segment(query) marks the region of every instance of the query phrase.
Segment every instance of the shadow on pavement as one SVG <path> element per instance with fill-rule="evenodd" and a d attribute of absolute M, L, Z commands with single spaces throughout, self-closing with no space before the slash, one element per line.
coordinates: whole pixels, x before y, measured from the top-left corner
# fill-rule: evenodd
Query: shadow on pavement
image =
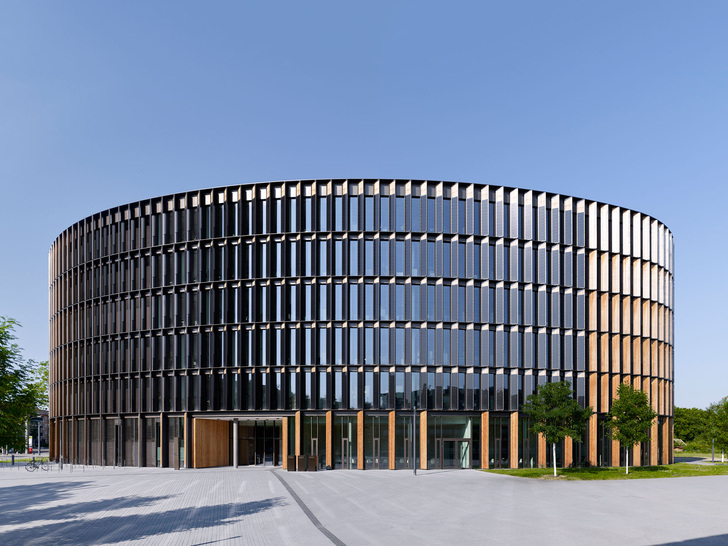
<path fill-rule="evenodd" d="M 705 537 L 667 543 L 663 543 L 661 546 L 723 546 L 728 543 L 728 534 L 722 534 L 720 535 L 716 535 Z"/>
<path fill-rule="evenodd" d="M 9 506 L 11 511 L 22 511 L 39 504 L 58 501 L 68 496 L 66 492 L 73 491 L 77 491 L 78 489 L 91 486 L 91 482 L 84 482 L 71 481 L 67 482 L 45 482 L 31 485 L 13 486 L 0 488 L 0 504 L 3 508 L 0 519 L 7 513 Z"/>
<path fill-rule="evenodd" d="M 0 514 L 0 525 L 13 525 L 35 521 L 52 520 L 73 519 L 83 514 L 143 506 L 148 506 L 157 501 L 164 500 L 172 497 L 172 495 L 153 497 L 122 497 L 92 501 L 66 504 L 62 505 L 35 509 L 31 507 L 18 507 L 11 504 L 4 504 L 3 510 Z M 48 502 L 49 499 L 45 499 L 41 502 Z"/>
<path fill-rule="evenodd" d="M 74 517 L 76 505 L 71 505 L 68 511 L 70 515 L 66 520 L 43 524 L 39 517 L 34 520 L 41 524 L 31 528 L 12 530 L 0 533 L 0 544 L 24 544 L 40 540 L 46 543 L 67 544 L 113 543 L 145 539 L 166 534 L 227 525 L 235 523 L 237 519 L 288 504 L 282 496 L 258 501 L 243 503 L 230 503 L 198 508 L 194 507 L 126 516 L 110 516 L 93 519 L 78 519 Z M 115 509 L 115 505 L 128 499 L 119 498 L 99 502 L 99 509 Z M 147 505 L 154 500 L 166 498 L 161 496 L 156 499 L 133 497 L 123 507 L 133 506 L 135 502 L 141 501 L 142 505 Z M 27 511 L 25 522 L 34 521 L 29 518 Z M 91 506 L 98 503 L 83 503 Z M 103 508 L 100 504 L 108 505 Z M 91 511 L 89 506 L 86 513 Z"/>

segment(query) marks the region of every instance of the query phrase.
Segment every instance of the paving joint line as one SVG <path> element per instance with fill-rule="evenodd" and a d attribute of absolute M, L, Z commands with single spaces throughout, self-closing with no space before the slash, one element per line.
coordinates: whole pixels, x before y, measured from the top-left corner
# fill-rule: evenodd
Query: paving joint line
<path fill-rule="evenodd" d="M 331 542 L 339 546 L 346 546 L 345 543 L 338 538 L 321 523 L 303 501 L 295 492 L 292 488 L 283 478 L 279 473 L 273 470 L 269 471 L 280 481 L 309 519 L 321 533 L 331 540 Z"/>

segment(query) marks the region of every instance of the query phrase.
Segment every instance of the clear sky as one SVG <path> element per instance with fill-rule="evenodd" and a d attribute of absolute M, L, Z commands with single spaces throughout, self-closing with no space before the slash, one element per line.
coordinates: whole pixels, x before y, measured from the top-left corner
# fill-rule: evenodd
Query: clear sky
<path fill-rule="evenodd" d="M 728 259 L 728 1 L 493 1 L 241 2 L 123 2 L 23 0 L 0 5 L 0 314 L 20 320 L 19 340 L 27 358 L 48 359 L 47 253 L 54 238 L 70 225 L 92 213 L 124 203 L 168 193 L 245 182 L 323 177 L 393 177 L 492 183 L 576 195 L 642 211 L 664 222 L 673 232 L 676 246 L 675 401 L 679 407 L 704 407 L 728 394 Z"/>

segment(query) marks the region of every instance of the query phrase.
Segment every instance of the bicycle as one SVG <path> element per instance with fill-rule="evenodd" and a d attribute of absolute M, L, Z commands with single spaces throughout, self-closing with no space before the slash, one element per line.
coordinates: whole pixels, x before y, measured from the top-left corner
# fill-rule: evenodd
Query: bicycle
<path fill-rule="evenodd" d="M 49 465 L 47 461 L 35 462 L 37 461 L 33 460 L 27 463 L 26 463 L 25 467 L 27 471 L 32 472 L 36 470 L 36 469 L 40 469 L 45 471 L 49 471 Z"/>

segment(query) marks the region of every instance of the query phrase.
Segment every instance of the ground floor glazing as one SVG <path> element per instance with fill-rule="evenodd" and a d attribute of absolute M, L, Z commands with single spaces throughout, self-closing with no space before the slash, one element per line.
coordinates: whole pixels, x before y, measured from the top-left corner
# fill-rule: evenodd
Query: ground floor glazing
<path fill-rule="evenodd" d="M 302 469 L 413 469 L 466 468 L 522 468 L 552 466 L 552 451 L 543 438 L 530 433 L 528 417 L 520 413 L 476 412 L 409 412 L 391 411 L 369 412 L 299 412 L 283 415 L 270 413 L 168 414 L 53 419 L 51 423 L 51 457 L 68 463 L 113 466 L 154 466 L 180 468 L 263 465 Z M 560 467 L 579 466 L 616 466 L 625 464 L 626 450 L 606 435 L 603 415 L 592 415 L 580 443 L 568 438 L 556 445 L 556 465 Z M 630 464 L 645 465 L 672 463 L 672 418 L 660 416 L 653 425 L 650 441 L 635 446 L 629 456 Z"/>

